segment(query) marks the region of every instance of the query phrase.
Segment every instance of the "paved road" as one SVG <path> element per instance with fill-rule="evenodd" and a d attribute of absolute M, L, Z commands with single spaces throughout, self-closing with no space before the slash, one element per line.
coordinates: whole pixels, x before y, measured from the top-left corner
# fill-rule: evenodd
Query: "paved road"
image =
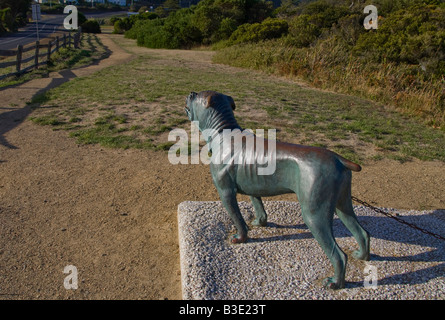
<path fill-rule="evenodd" d="M 43 39 L 55 32 L 64 30 L 63 23 L 64 15 L 54 15 L 50 16 L 42 16 L 43 19 L 36 24 L 35 22 L 30 23 L 26 26 L 19 29 L 19 31 L 13 34 L 0 38 L 0 50 L 8 50 L 17 48 L 18 44 L 24 45 L 28 44 L 37 40 L 37 25 L 39 32 L 39 38 Z"/>
<path fill-rule="evenodd" d="M 26 26 L 19 29 L 19 31 L 13 34 L 0 38 L 0 50 L 11 50 L 16 49 L 19 44 L 24 46 L 37 40 L 37 27 L 34 21 Z M 57 15 L 46 15 L 42 13 L 42 20 L 38 22 L 38 27 L 39 37 L 41 40 L 48 37 L 52 34 L 58 31 L 64 31 L 63 22 L 67 14 Z M 85 14 L 86 18 L 104 18 L 108 16 L 111 16 L 124 13 L 122 12 L 109 12 L 103 13 Z"/>

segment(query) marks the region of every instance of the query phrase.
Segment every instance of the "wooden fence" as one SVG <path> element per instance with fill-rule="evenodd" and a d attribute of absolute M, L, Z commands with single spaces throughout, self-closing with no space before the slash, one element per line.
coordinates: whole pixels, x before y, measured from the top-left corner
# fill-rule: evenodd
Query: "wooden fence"
<path fill-rule="evenodd" d="M 22 45 L 18 45 L 16 50 L 0 50 L 0 56 L 16 56 L 15 60 L 0 63 L 0 69 L 13 66 L 16 66 L 16 71 L 0 75 L 0 80 L 10 76 L 19 76 L 34 69 L 38 69 L 42 65 L 47 64 L 50 59 L 52 53 L 59 51 L 60 48 L 71 47 L 78 48 L 80 44 L 81 34 L 81 28 L 77 32 L 72 35 L 71 32 L 60 37 L 58 36 L 47 44 L 42 44 L 38 41 L 33 45 L 24 49 Z M 22 58 L 23 53 L 28 52 L 34 50 L 34 54 L 26 58 Z M 22 69 L 22 65 L 31 61 L 35 63 Z"/>

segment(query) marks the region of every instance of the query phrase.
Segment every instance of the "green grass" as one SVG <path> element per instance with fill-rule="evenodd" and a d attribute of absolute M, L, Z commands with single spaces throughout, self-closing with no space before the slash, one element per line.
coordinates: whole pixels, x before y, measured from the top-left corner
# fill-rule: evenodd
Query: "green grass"
<path fill-rule="evenodd" d="M 60 120 L 57 116 L 53 114 L 48 114 L 50 115 L 46 115 L 38 117 L 29 117 L 30 120 L 40 125 L 47 125 L 56 126 L 64 124 L 64 121 Z"/>
<path fill-rule="evenodd" d="M 298 85 L 290 80 L 243 69 L 232 69 L 214 64 L 202 64 L 179 54 L 163 56 L 155 51 L 147 50 L 145 54 L 138 51 L 136 58 L 124 64 L 104 69 L 88 77 L 74 79 L 32 100 L 33 108 L 32 120 L 37 123 L 51 126 L 58 130 L 66 130 L 80 143 L 92 143 L 115 148 L 141 148 L 166 150 L 174 143 L 167 140 L 168 131 L 177 127 L 189 130 L 190 125 L 184 111 L 185 98 L 190 91 L 215 90 L 231 95 L 236 103 L 235 116 L 244 128 L 256 129 L 276 128 L 278 140 L 297 143 L 327 147 L 352 160 L 359 162 L 386 158 L 407 161 L 412 158 L 445 161 L 445 132 L 428 127 L 418 120 L 387 109 L 384 105 L 352 96 L 316 90 Z M 133 40 L 115 38 L 126 49 L 131 51 L 134 46 Z M 40 108 L 49 106 L 53 108 Z"/>

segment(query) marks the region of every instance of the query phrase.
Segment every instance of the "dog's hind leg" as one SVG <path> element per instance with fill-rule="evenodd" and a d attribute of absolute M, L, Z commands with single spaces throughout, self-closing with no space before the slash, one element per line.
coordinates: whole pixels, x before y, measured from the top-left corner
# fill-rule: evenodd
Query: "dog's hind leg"
<path fill-rule="evenodd" d="M 352 234 L 358 243 L 359 245 L 359 249 L 353 253 L 353 257 L 357 259 L 364 260 L 370 260 L 370 239 L 369 234 L 359 223 L 357 217 L 354 212 L 351 197 L 351 188 L 350 177 L 344 182 L 344 186 L 340 193 L 338 201 L 336 207 L 336 212 L 338 216 L 343 223 L 346 227 Z"/>
<path fill-rule="evenodd" d="M 325 280 L 324 284 L 327 288 L 334 289 L 344 288 L 345 284 L 345 276 L 347 260 L 347 256 L 340 248 L 336 242 L 333 235 L 332 224 L 334 209 L 331 205 L 318 205 L 315 210 L 308 205 L 301 203 L 303 220 L 331 262 L 334 268 L 334 277 L 330 277 Z"/>
<path fill-rule="evenodd" d="M 255 218 L 252 223 L 253 226 L 266 226 L 267 224 L 267 215 L 262 202 L 261 197 L 258 197 L 250 196 L 251 201 L 253 205 L 255 213 Z"/>

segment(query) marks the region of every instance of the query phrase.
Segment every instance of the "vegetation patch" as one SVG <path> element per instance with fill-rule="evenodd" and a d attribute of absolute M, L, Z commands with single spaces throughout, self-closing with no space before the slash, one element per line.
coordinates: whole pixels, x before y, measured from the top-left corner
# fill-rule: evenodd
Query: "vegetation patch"
<path fill-rule="evenodd" d="M 236 103 L 235 115 L 241 126 L 253 130 L 264 129 L 267 136 L 267 129 L 277 129 L 277 140 L 300 144 L 313 145 L 329 148 L 344 156 L 360 163 L 369 159 L 389 158 L 407 162 L 410 158 L 445 161 L 445 132 L 426 126 L 416 119 L 392 110 L 386 106 L 366 99 L 300 86 L 288 79 L 245 69 L 232 68 L 210 63 L 211 52 L 204 51 L 150 50 L 138 51 L 138 57 L 125 64 L 107 68 L 87 77 L 77 78 L 47 92 L 44 96 L 35 98 L 33 117 L 54 116 L 59 123 L 51 126 L 58 130 L 65 130 L 80 143 L 95 143 L 110 147 L 166 150 L 177 141 L 168 141 L 168 134 L 172 129 L 181 128 L 190 133 L 190 124 L 184 110 L 185 97 L 192 91 L 214 90 L 231 95 Z M 116 36 L 115 40 L 126 50 L 134 50 L 134 41 Z"/>
<path fill-rule="evenodd" d="M 213 49 L 219 50 L 215 57 L 215 62 L 265 71 L 276 74 L 300 78 L 317 87 L 367 98 L 384 104 L 399 112 L 421 119 L 426 125 L 445 130 L 445 14 L 445 3 L 437 0 L 376 0 L 371 3 L 378 8 L 378 30 L 366 30 L 363 25 L 366 14 L 362 10 L 370 2 L 343 0 L 283 1 L 280 7 L 274 9 L 269 2 L 262 0 L 204 0 L 189 8 L 181 8 L 172 0 L 167 0 L 164 5 L 157 8 L 155 13 L 141 13 L 135 16 L 116 20 L 115 32 L 125 32 L 126 37 L 136 40 L 138 45 L 153 48 L 166 48 L 170 49 L 189 48 L 211 45 Z"/>
<path fill-rule="evenodd" d="M 397 1 L 376 0 L 372 3 L 379 9 L 379 29 L 366 31 L 363 26 L 363 4 L 350 6 L 350 1 L 333 1 L 319 0 L 297 5 L 288 4 L 279 8 L 278 13 L 281 19 L 285 19 L 289 26 L 287 34 L 278 39 L 262 41 L 252 41 L 231 46 L 215 46 L 220 49 L 214 57 L 215 62 L 264 71 L 275 74 L 300 78 L 317 87 L 367 98 L 380 102 L 397 111 L 419 119 L 429 126 L 445 130 L 445 41 L 445 5 L 436 1 L 419 1 L 415 0 Z"/>

